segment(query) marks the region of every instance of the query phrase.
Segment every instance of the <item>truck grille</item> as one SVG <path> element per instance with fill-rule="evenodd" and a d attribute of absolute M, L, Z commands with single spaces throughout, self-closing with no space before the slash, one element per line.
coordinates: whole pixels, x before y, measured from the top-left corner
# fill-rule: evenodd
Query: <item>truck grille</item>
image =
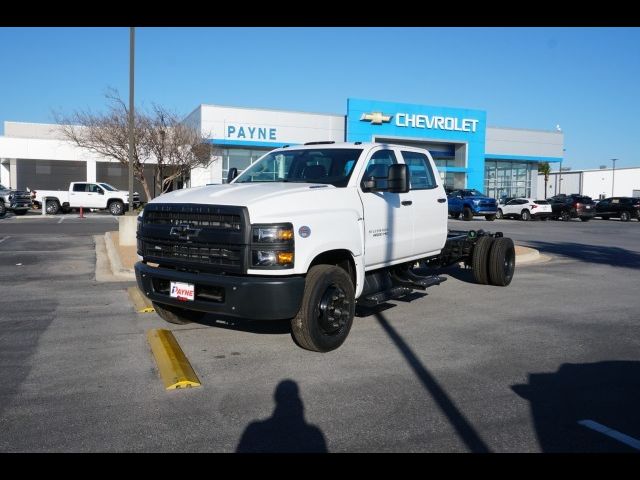
<path fill-rule="evenodd" d="M 226 273 L 237 274 L 246 273 L 249 255 L 250 227 L 248 212 L 245 207 L 220 205 L 190 204 L 171 204 L 151 203 L 146 206 L 137 232 L 138 246 L 137 250 L 144 260 L 178 268 L 184 268 L 214 273 Z"/>
<path fill-rule="evenodd" d="M 240 230 L 241 226 L 241 215 L 231 214 L 200 212 L 170 211 L 149 211 L 147 215 L 145 211 L 144 223 L 152 225 L 164 225 L 177 226 L 185 224 L 195 227 L 205 227 L 219 229 L 227 229 Z"/>
<path fill-rule="evenodd" d="M 141 242 L 143 257 L 153 257 L 157 259 L 169 259 L 208 265 L 209 266 L 240 268 L 242 258 L 240 246 L 224 245 L 200 244 L 189 244 L 143 238 Z"/>

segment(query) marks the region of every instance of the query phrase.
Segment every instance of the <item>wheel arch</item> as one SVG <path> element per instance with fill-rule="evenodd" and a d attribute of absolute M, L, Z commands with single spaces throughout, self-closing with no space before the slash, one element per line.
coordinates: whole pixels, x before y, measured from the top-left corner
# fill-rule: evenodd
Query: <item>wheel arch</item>
<path fill-rule="evenodd" d="M 334 265 L 345 270 L 351 279 L 355 290 L 359 282 L 358 279 L 356 263 L 352 254 L 349 250 L 343 249 L 336 249 L 323 252 L 315 256 L 309 265 L 308 270 L 310 270 L 313 266 L 322 264 L 329 265 Z"/>

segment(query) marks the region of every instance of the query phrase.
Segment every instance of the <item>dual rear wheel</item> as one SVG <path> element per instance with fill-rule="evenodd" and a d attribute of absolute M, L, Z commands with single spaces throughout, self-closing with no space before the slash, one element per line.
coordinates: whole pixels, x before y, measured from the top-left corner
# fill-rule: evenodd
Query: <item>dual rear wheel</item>
<path fill-rule="evenodd" d="M 515 248 L 512 239 L 503 237 L 494 238 L 489 236 L 479 237 L 475 245 L 472 256 L 472 269 L 474 278 L 478 284 L 490 284 L 498 286 L 506 286 L 510 284 L 515 270 Z"/>

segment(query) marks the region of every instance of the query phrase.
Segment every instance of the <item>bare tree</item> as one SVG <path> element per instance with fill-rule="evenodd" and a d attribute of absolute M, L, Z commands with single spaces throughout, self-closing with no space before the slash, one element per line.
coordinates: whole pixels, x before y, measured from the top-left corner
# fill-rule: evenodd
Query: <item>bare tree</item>
<path fill-rule="evenodd" d="M 161 186 L 161 193 L 166 192 L 174 179 L 189 172 L 191 168 L 209 165 L 213 160 L 213 147 L 195 126 L 181 122 L 177 115 L 158 105 L 154 105 L 150 113 L 136 108 L 134 122 L 134 150 L 133 160 L 134 176 L 142 185 L 148 200 L 154 197 L 149 180 Z M 88 110 L 75 111 L 71 116 L 54 115 L 64 137 L 78 146 L 102 156 L 116 160 L 128 168 L 129 162 L 129 153 L 128 108 L 115 89 L 109 89 L 105 95 L 108 105 L 106 113 L 94 113 Z M 148 180 L 144 170 L 145 164 L 154 167 L 154 178 Z"/>

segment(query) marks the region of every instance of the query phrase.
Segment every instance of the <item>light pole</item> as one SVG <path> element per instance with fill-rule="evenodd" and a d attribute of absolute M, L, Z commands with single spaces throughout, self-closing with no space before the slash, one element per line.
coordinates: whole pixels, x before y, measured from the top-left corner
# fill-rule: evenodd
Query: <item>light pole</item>
<path fill-rule="evenodd" d="M 128 120 L 129 134 L 129 169 L 128 176 L 129 198 L 129 215 L 135 215 L 133 208 L 134 172 L 133 168 L 134 154 L 134 143 L 135 139 L 134 134 L 134 64 L 135 42 L 135 27 L 130 27 L 130 62 L 129 95 L 129 116 Z"/>
<path fill-rule="evenodd" d="M 613 163 L 612 178 L 612 198 L 615 194 L 614 195 L 615 170 L 615 162 L 619 159 L 611 159 Z"/>

